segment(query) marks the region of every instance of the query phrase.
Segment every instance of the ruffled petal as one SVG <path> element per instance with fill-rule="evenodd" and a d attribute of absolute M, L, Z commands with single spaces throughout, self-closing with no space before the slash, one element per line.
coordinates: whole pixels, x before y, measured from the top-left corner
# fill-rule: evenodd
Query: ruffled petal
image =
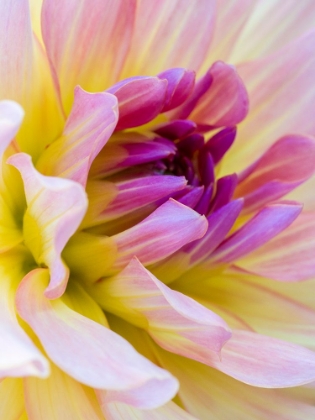
<path fill-rule="evenodd" d="M 61 253 L 66 243 L 76 230 L 84 216 L 87 206 L 87 201 L 85 193 L 82 186 L 72 181 L 58 178 L 44 176 L 35 170 L 32 164 L 30 156 L 21 153 L 11 156 L 8 161 L 12 165 L 20 171 L 24 184 L 26 199 L 28 206 L 24 216 L 24 238 L 25 242 L 32 253 L 38 265 L 49 266 L 51 279 L 45 295 L 50 298 L 55 298 L 61 295 L 65 290 L 69 275 L 69 270 L 65 265 L 61 257 Z"/>
<path fill-rule="evenodd" d="M 41 156 L 36 166 L 43 174 L 47 175 L 64 177 L 80 183 L 85 186 L 90 167 L 94 159 L 106 143 L 114 130 L 118 120 L 117 100 L 114 96 L 107 93 L 99 93 L 91 94 L 83 90 L 79 87 L 76 87 L 73 107 L 66 123 L 62 136 L 51 144 L 44 152 Z"/>
<path fill-rule="evenodd" d="M 16 300 L 17 309 L 20 315 L 32 328 L 40 339 L 48 355 L 58 367 L 78 381 L 90 386 L 100 389 L 108 389 L 108 400 L 119 401 L 130 392 L 137 407 L 148 404 L 141 398 L 141 388 L 148 386 L 156 395 L 154 402 L 157 406 L 163 404 L 173 397 L 178 388 L 177 381 L 165 371 L 157 367 L 135 351 L 128 342 L 107 328 L 75 312 L 59 299 L 55 300 L 48 300 L 43 294 L 49 278 L 48 270 L 42 269 L 35 269 L 25 277 L 18 288 Z M 31 307 L 28 303 L 31 299 L 33 303 Z M 161 386 L 164 392 L 159 392 Z"/>
<path fill-rule="evenodd" d="M 132 323 L 146 329 L 154 340 L 162 347 L 170 351 L 206 363 L 210 362 L 215 353 L 219 354 L 222 347 L 231 335 L 226 323 L 218 316 L 190 298 L 167 287 L 142 266 L 138 259 L 133 259 L 126 268 L 114 277 L 95 284 L 91 290 L 94 297 L 104 309 L 122 317 Z"/>
<path fill-rule="evenodd" d="M 188 69 L 197 70 L 200 66 L 209 49 L 212 33 L 214 28 L 215 8 L 215 1 L 200 0 L 197 5 L 188 0 L 162 0 L 154 3 L 149 0 L 140 0 L 137 5 L 135 23 L 131 45 L 123 72 L 122 77 L 135 76 L 141 74 L 154 75 L 169 68 L 181 66 Z"/>
<path fill-rule="evenodd" d="M 263 276 L 282 281 L 297 281 L 310 279 L 315 276 L 315 212 L 303 213 L 297 218 L 295 222 L 277 237 L 252 253 L 246 257 L 237 262 L 237 266 L 247 271 Z"/>
<path fill-rule="evenodd" d="M 66 2 L 59 0 L 44 0 L 42 11 L 42 25 L 43 37 L 47 52 L 56 81 L 61 93 L 62 101 L 67 112 L 71 109 L 74 87 L 79 84 L 84 89 L 91 92 L 100 92 L 117 81 L 126 54 L 129 46 L 133 26 L 136 2 L 132 0 L 119 0 L 114 2 L 107 0 L 97 0 L 93 2 L 93 8 L 88 0 L 70 0 Z"/>

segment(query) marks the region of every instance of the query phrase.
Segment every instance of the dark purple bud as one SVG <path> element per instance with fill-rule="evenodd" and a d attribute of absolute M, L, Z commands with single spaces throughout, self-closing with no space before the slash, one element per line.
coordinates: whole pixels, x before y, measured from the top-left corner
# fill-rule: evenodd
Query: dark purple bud
<path fill-rule="evenodd" d="M 200 178 L 202 183 L 206 186 L 210 185 L 210 184 L 214 183 L 215 178 L 214 167 L 214 163 L 211 154 L 206 150 L 202 150 L 199 152 L 198 159 L 198 166 Z"/>

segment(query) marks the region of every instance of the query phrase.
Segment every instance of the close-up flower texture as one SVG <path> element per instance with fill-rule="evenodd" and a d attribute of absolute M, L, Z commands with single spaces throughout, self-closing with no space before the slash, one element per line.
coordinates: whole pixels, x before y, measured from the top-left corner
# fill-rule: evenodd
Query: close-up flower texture
<path fill-rule="evenodd" d="M 0 0 L 0 358 L 0 420 L 311 420 L 315 418 L 315 139 L 315 42 L 315 1 L 309 0 Z"/>

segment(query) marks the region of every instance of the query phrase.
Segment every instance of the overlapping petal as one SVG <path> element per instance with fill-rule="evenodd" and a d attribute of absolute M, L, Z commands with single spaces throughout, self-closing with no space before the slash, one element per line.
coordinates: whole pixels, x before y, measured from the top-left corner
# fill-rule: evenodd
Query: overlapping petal
<path fill-rule="evenodd" d="M 15 154 L 9 158 L 8 162 L 20 171 L 24 185 L 27 204 L 27 209 L 24 215 L 23 230 L 24 236 L 24 240 L 39 265 L 49 266 L 50 272 L 50 282 L 48 287 L 45 292 L 46 296 L 53 298 L 60 296 L 64 292 L 69 276 L 69 271 L 62 260 L 61 253 L 66 243 L 76 230 L 81 222 L 85 213 L 87 206 L 87 200 L 84 190 L 81 185 L 69 180 L 45 176 L 36 171 L 31 161 L 31 157 L 25 154 Z"/>

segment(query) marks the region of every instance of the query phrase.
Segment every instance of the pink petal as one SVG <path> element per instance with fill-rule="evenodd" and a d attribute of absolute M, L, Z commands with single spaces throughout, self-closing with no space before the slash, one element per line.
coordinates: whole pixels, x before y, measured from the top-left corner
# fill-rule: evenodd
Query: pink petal
<path fill-rule="evenodd" d="M 182 68 L 173 68 L 175 69 L 170 69 L 163 72 L 158 75 L 161 80 L 166 79 L 168 83 L 167 87 L 165 104 L 162 112 L 168 111 L 182 104 L 189 96 L 191 94 L 194 87 L 195 79 L 195 73 L 191 71 L 188 71 Z"/>
<path fill-rule="evenodd" d="M 112 269 L 124 268 L 133 256 L 137 256 L 144 265 L 148 265 L 164 258 L 173 253 L 186 244 L 203 236 L 207 228 L 207 222 L 205 218 L 189 208 L 171 199 L 162 205 L 142 222 L 131 228 L 123 232 L 112 237 L 117 246 L 117 259 Z"/>
<path fill-rule="evenodd" d="M 260 247 L 271 240 L 274 237 L 289 226 L 297 217 L 301 211 L 301 205 L 293 202 L 289 203 L 284 202 L 267 206 L 258 213 L 243 226 L 223 242 L 213 253 L 207 263 L 211 264 L 216 263 L 223 262 L 227 263 L 238 259 Z"/>
<path fill-rule="evenodd" d="M 210 89 L 204 94 L 198 102 L 196 107 L 190 115 L 190 119 L 201 125 L 214 126 L 218 127 L 223 126 L 234 126 L 245 118 L 248 112 L 248 97 L 246 88 L 234 67 L 219 61 L 212 65 L 210 69 L 210 74 L 213 79 Z"/>
<path fill-rule="evenodd" d="M 120 217 L 143 207 L 171 194 L 176 191 L 181 190 L 185 187 L 187 182 L 184 177 L 166 176 L 155 175 L 145 177 L 137 178 L 115 183 L 107 181 L 90 181 L 87 186 L 87 191 L 89 199 L 89 207 L 83 223 L 84 226 L 91 226 L 106 222 Z"/>
<path fill-rule="evenodd" d="M 115 141 L 110 141 L 94 161 L 89 176 L 92 177 L 103 177 L 128 167 L 142 164 L 143 163 L 153 162 L 157 160 L 162 159 L 175 153 L 176 149 L 172 141 L 159 142 L 158 139 L 151 139 L 143 135 L 136 133 L 117 133 L 114 137 Z"/>
<path fill-rule="evenodd" d="M 23 180 L 27 204 L 28 206 L 24 218 L 24 238 L 25 242 L 32 253 L 38 265 L 42 264 L 49 267 L 50 271 L 50 283 L 44 294 L 50 298 L 56 298 L 63 294 L 69 277 L 69 271 L 62 260 L 61 253 L 67 242 L 77 229 L 85 213 L 87 206 L 87 200 L 84 190 L 81 185 L 69 180 L 45 176 L 36 171 L 32 164 L 31 157 L 21 152 L 12 156 L 8 159 L 8 163 L 14 166 L 19 170 Z"/>
<path fill-rule="evenodd" d="M 20 268 L 25 262 L 22 254 L 17 251 L 12 251 L 5 254 L 5 258 L 1 261 L 0 304 L 1 308 L 0 315 L 0 333 L 1 337 L 0 356 L 0 378 L 9 377 L 22 377 L 32 375 L 43 378 L 49 376 L 49 364 L 47 360 L 35 346 L 21 326 L 20 326 L 15 313 L 14 299 L 15 289 L 14 285 L 23 277 L 23 273 Z"/>
<path fill-rule="evenodd" d="M 136 18 L 130 50 L 124 68 L 123 77 L 127 77 L 141 74 L 152 75 L 173 67 L 180 67 L 197 70 L 200 66 L 209 48 L 214 25 L 215 2 L 211 0 L 200 0 L 197 5 L 188 0 L 177 0 L 173 1 L 161 0 L 155 3 L 148 0 L 143 0 L 137 4 Z"/>
<path fill-rule="evenodd" d="M 154 410 L 140 410 L 128 405 L 119 403 L 117 405 L 116 403 L 102 404 L 102 401 L 100 397 L 100 401 L 104 415 L 105 415 L 107 420 L 174 420 L 196 420 L 196 418 L 192 416 L 177 405 L 171 401 L 165 405 Z"/>
<path fill-rule="evenodd" d="M 42 25 L 43 37 L 52 70 L 60 87 L 63 102 L 67 111 L 71 108 L 74 87 L 78 84 L 84 89 L 91 92 L 99 92 L 117 81 L 122 66 L 129 46 L 134 17 L 136 2 L 132 0 L 119 0 L 114 2 L 107 0 L 97 0 L 93 2 L 93 8 L 88 0 L 70 0 L 66 2 L 59 0 L 44 0 L 42 11 Z"/>
<path fill-rule="evenodd" d="M 245 202 L 244 207 L 247 213 L 283 196 L 294 188 L 308 179 L 315 171 L 314 165 L 315 159 L 315 140 L 304 136 L 292 135 L 283 137 L 267 150 L 261 158 L 247 169 L 239 176 L 240 182 L 236 190 L 235 195 L 239 197 L 245 197 Z"/>
<path fill-rule="evenodd" d="M 37 167 L 43 174 L 64 177 L 80 183 L 85 186 L 90 166 L 97 155 L 106 143 L 114 130 L 118 120 L 117 101 L 115 97 L 107 93 L 99 93 L 91 94 L 83 90 L 78 86 L 75 90 L 75 95 L 74 104 L 65 126 L 62 136 L 51 144 L 40 157 Z"/>
<path fill-rule="evenodd" d="M 20 105 L 15 102 L 8 100 L 0 101 L 0 158 L 3 154 L 17 133 L 19 129 L 22 122 L 24 116 L 24 112 Z"/>
<path fill-rule="evenodd" d="M 315 40 L 315 30 L 306 35 L 290 44 L 282 50 L 271 56 L 243 64 L 238 67 L 238 71 L 245 84 L 248 91 L 251 109 L 248 116 L 239 128 L 238 138 L 224 162 L 224 172 L 238 172 L 256 159 L 279 138 L 288 133 L 300 133 L 304 135 L 315 135 L 315 122 L 312 111 L 315 105 L 315 90 L 309 87 L 315 84 L 315 57 L 312 53 Z"/>
<path fill-rule="evenodd" d="M 303 213 L 293 222 L 291 226 L 278 236 L 255 251 L 246 258 L 246 257 L 237 262 L 237 266 L 248 271 L 277 280 L 284 281 L 299 281 L 313 278 L 315 274 L 315 215 L 313 211 L 308 213 Z"/>
<path fill-rule="evenodd" d="M 119 119 L 116 130 L 121 130 L 142 125 L 152 120 L 161 112 L 166 100 L 167 81 L 154 77 L 137 77 L 135 78 L 127 79 L 108 89 L 108 93 L 112 93 L 118 98 L 119 112 Z"/>
<path fill-rule="evenodd" d="M 222 347 L 229 338 L 230 334 L 227 324 L 217 315 L 188 297 L 167 287 L 142 266 L 135 257 L 123 271 L 114 277 L 96 283 L 93 287 L 93 295 L 104 309 L 114 313 L 139 326 L 147 329 L 152 338 L 162 347 L 167 350 L 207 364 L 212 361 L 213 353 L 219 354 Z"/>
<path fill-rule="evenodd" d="M 315 377 L 315 353 L 305 348 L 283 341 L 248 331 L 234 330 L 232 336 L 223 348 L 221 354 L 221 361 L 214 361 L 212 366 L 240 381 L 250 385 L 268 388 L 275 388 L 290 387 L 300 385 L 314 381 Z"/>
<path fill-rule="evenodd" d="M 95 388 L 112 390 L 113 394 L 109 391 L 108 399 L 119 400 L 120 393 L 133 393 L 138 405 L 141 409 L 142 397 L 136 391 L 146 386 L 153 387 L 156 395 L 155 403 L 161 405 L 173 397 L 178 387 L 177 381 L 167 372 L 153 364 L 136 352 L 128 342 L 112 331 L 72 310 L 64 303 L 60 299 L 51 301 L 42 294 L 48 281 L 48 271 L 44 269 L 36 269 L 27 275 L 21 283 L 17 292 L 16 303 L 19 314 L 32 328 L 38 336 L 47 353 L 54 363 L 64 371 L 78 381 Z M 159 394 L 160 387 L 165 387 L 165 392 Z M 29 305 L 30 300 L 33 304 Z"/>

